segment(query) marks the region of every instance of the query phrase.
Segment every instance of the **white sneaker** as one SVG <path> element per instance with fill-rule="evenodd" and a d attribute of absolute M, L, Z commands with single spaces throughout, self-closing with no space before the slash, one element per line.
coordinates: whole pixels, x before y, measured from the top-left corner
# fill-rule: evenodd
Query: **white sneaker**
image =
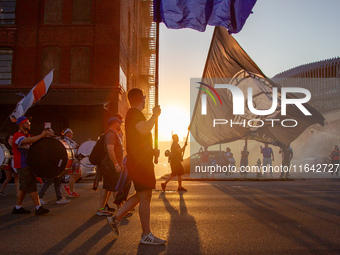
<path fill-rule="evenodd" d="M 155 245 L 161 245 L 165 244 L 166 240 L 165 240 L 155 237 L 151 232 L 147 235 L 143 235 L 142 233 L 142 236 L 140 240 L 140 243 L 144 244 Z"/>
<path fill-rule="evenodd" d="M 118 222 L 115 220 L 115 216 L 113 217 L 108 217 L 107 219 L 108 223 L 111 228 L 111 229 L 116 236 L 120 235 L 119 234 L 119 232 L 118 228 L 120 224 L 120 222 Z"/>
<path fill-rule="evenodd" d="M 47 204 L 46 200 L 45 202 L 43 198 L 39 198 L 41 206 L 42 205 L 46 205 Z"/>
<path fill-rule="evenodd" d="M 57 203 L 55 204 L 63 204 L 68 203 L 71 201 L 69 200 L 64 197 L 63 197 L 55 202 Z"/>

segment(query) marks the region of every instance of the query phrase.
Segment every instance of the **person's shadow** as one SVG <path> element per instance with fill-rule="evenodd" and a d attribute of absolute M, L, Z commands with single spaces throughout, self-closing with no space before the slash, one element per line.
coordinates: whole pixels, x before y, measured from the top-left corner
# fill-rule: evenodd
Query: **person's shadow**
<path fill-rule="evenodd" d="M 201 254 L 200 249 L 200 239 L 195 218 L 187 213 L 188 212 L 184 198 L 183 193 L 179 193 L 179 210 L 172 206 L 169 201 L 166 197 L 166 193 L 162 192 L 159 197 L 163 200 L 166 209 L 170 215 L 170 226 L 169 233 L 166 245 L 166 252 L 169 254 Z M 144 253 L 136 253 L 139 254 L 146 254 Z"/>

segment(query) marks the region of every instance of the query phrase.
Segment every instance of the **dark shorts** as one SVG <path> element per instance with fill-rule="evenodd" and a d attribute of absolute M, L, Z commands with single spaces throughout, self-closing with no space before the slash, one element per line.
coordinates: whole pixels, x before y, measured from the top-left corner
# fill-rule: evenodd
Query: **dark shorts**
<path fill-rule="evenodd" d="M 127 167 L 129 177 L 132 181 L 134 185 L 135 190 L 137 191 L 141 191 L 146 190 L 155 189 L 156 181 L 155 175 L 154 173 L 154 169 L 150 167 L 145 167 L 129 165 Z"/>
<path fill-rule="evenodd" d="M 120 173 L 115 173 L 110 176 L 108 176 L 104 174 L 103 177 L 103 189 L 105 189 L 112 192 L 116 191 L 116 187 L 120 176 Z"/>
<path fill-rule="evenodd" d="M 23 168 L 18 168 L 17 171 L 19 175 L 19 181 L 20 185 L 19 186 L 19 190 L 21 190 L 25 192 L 25 193 L 29 193 L 36 192 L 37 190 L 36 179 L 34 175 L 27 166 Z"/>
<path fill-rule="evenodd" d="M 170 162 L 171 170 L 171 175 L 174 176 L 180 176 L 184 175 L 184 170 L 183 166 L 180 161 L 172 161 Z"/>

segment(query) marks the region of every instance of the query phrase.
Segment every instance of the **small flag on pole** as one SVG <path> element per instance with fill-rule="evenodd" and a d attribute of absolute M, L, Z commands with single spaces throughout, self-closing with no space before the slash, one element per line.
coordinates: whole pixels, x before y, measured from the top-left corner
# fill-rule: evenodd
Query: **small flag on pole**
<path fill-rule="evenodd" d="M 207 25 L 216 26 L 222 26 L 228 29 L 229 34 L 234 33 L 238 33 L 242 28 L 251 12 L 257 0 L 199 0 L 201 1 L 193 0 L 154 0 L 154 22 L 164 22 L 167 27 L 171 29 L 191 28 L 203 32 L 205 31 Z"/>
<path fill-rule="evenodd" d="M 52 83 L 53 79 L 53 74 L 54 68 L 52 71 L 45 76 L 43 80 L 42 80 L 37 84 L 34 87 L 17 105 L 15 110 L 11 113 L 10 118 L 12 122 L 16 122 L 17 119 L 25 114 L 28 109 L 36 103 L 38 102 L 45 96 L 49 89 Z"/>

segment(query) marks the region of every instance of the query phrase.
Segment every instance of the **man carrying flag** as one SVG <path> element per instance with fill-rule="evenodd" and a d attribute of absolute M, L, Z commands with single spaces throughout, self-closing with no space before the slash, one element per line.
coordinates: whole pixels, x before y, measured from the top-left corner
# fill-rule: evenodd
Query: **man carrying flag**
<path fill-rule="evenodd" d="M 31 144 L 50 134 L 48 130 L 43 130 L 41 134 L 37 136 L 32 136 L 28 133 L 31 124 L 28 118 L 22 116 L 17 119 L 17 124 L 20 130 L 13 135 L 13 144 L 14 166 L 16 168 L 19 175 L 19 191 L 17 195 L 17 203 L 12 212 L 14 214 L 28 214 L 31 212 L 23 208 L 22 206 L 26 193 L 30 194 L 31 198 L 35 205 L 35 215 L 42 215 L 48 213 L 49 211 L 41 206 L 40 203 L 36 183 L 36 179 L 34 175 L 30 170 L 27 163 L 27 155 L 30 145 Z"/>

